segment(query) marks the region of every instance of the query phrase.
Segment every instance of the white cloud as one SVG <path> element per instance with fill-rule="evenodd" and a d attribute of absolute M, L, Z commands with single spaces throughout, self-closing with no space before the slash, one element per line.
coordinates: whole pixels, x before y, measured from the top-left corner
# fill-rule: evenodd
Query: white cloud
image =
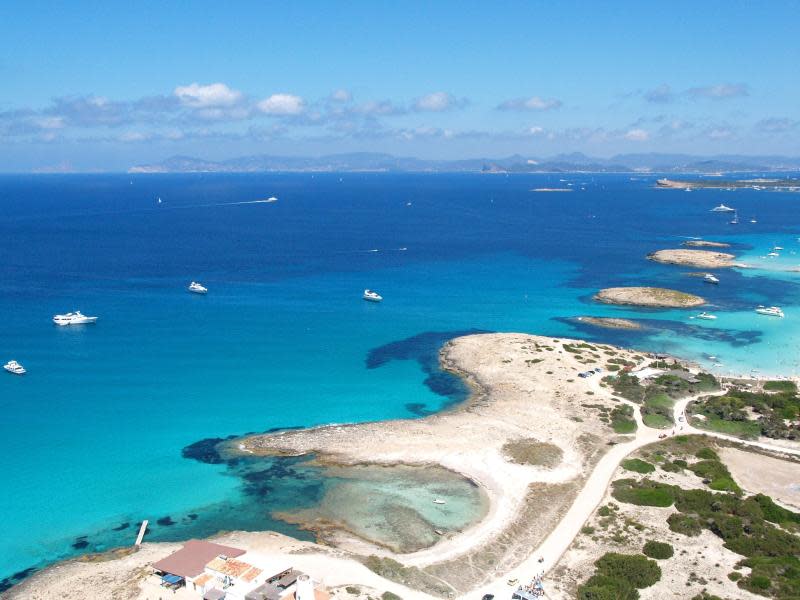
<path fill-rule="evenodd" d="M 631 141 L 644 141 L 648 140 L 650 136 L 649 132 L 643 129 L 638 128 L 632 129 L 625 133 L 624 138 Z"/>
<path fill-rule="evenodd" d="M 670 86 L 667 84 L 661 84 L 655 88 L 647 91 L 644 93 L 644 97 L 647 102 L 659 104 L 669 103 L 673 101 L 675 97 Z"/>
<path fill-rule="evenodd" d="M 189 85 L 176 87 L 173 94 L 179 99 L 181 103 L 192 108 L 230 107 L 242 101 L 243 96 L 241 92 L 232 89 L 222 83 L 215 83 L 207 85 L 201 85 L 195 82 Z"/>
<path fill-rule="evenodd" d="M 743 83 L 734 84 L 727 83 L 715 85 L 703 86 L 691 88 L 687 91 L 688 95 L 694 98 L 700 98 L 723 99 L 746 96 L 749 95 L 749 89 L 747 85 Z"/>
<path fill-rule="evenodd" d="M 553 98 L 543 98 L 538 96 L 534 96 L 529 98 L 519 98 L 506 101 L 497 106 L 497 110 L 510 111 L 545 111 L 559 108 L 563 104 L 560 100 Z"/>
<path fill-rule="evenodd" d="M 733 130 L 729 128 L 725 127 L 717 127 L 707 131 L 707 135 L 710 139 L 715 140 L 723 140 L 732 138 L 735 134 Z"/>
<path fill-rule="evenodd" d="M 422 112 L 424 111 L 431 112 L 441 112 L 462 106 L 467 102 L 464 100 L 459 100 L 449 93 L 443 92 L 434 92 L 416 99 L 413 105 L 414 110 Z"/>
<path fill-rule="evenodd" d="M 337 89 L 330 94 L 330 99 L 335 102 L 346 103 L 352 101 L 352 96 L 351 92 L 345 89 Z"/>
<path fill-rule="evenodd" d="M 258 103 L 258 109 L 267 114 L 274 115 L 297 115 L 303 112 L 305 108 L 305 103 L 302 97 L 290 94 L 281 93 L 274 94 Z"/>

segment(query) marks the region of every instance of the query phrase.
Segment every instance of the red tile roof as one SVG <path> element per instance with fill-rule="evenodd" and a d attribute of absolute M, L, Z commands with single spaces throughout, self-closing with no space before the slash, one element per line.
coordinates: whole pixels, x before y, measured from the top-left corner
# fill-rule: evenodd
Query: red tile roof
<path fill-rule="evenodd" d="M 208 563 L 218 556 L 239 557 L 246 551 L 235 548 L 200 540 L 188 540 L 182 549 L 163 559 L 153 564 L 153 569 L 183 577 L 195 577 L 201 574 Z"/>

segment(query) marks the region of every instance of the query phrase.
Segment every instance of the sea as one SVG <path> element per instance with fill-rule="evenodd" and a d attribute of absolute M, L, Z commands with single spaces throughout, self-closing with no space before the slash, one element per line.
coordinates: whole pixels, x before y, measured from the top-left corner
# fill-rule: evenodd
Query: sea
<path fill-rule="evenodd" d="M 384 498 L 375 505 L 416 510 L 423 538 L 432 526 L 461 529 L 486 513 L 482 495 L 452 473 L 416 473 L 412 470 L 344 473 L 301 458 L 226 460 L 215 451 L 217 442 L 246 433 L 395 418 L 416 418 L 452 407 L 467 397 L 465 384 L 438 368 L 438 350 L 448 339 L 473 332 L 506 331 L 577 337 L 681 356 L 720 373 L 790 376 L 800 367 L 800 257 L 800 194 L 751 189 L 678 191 L 655 188 L 656 175 L 604 174 L 508 174 L 273 173 L 268 174 L 0 175 L 0 363 L 16 358 L 29 372 L 21 377 L 0 373 L 1 495 L 0 590 L 57 560 L 132 544 L 143 518 L 151 522 L 145 540 L 181 540 L 227 530 L 274 530 L 312 540 L 300 517 L 315 510 L 348 518 L 334 502 L 348 491 Z M 699 294 L 708 299 L 716 321 L 694 320 L 697 310 L 650 310 L 597 304 L 591 298 L 600 287 L 653 284 Z M 696 238 L 723 241 L 754 268 L 717 270 L 718 286 L 687 275 L 692 269 L 649 262 L 646 254 Z M 583 315 L 634 318 L 647 326 L 639 331 L 602 329 L 575 319 Z M 100 317 L 94 326 L 56 327 L 51 316 L 73 310 Z M 432 514 L 429 499 L 449 491 L 454 499 L 448 514 Z M 758 304 L 782 306 L 784 320 L 755 314 Z M 709 211 L 722 202 L 738 209 L 739 225 L 729 225 L 730 214 Z M 378 508 L 350 528 L 369 530 L 380 517 Z M 361 298 L 366 287 L 380 292 L 384 302 L 371 304 Z M 209 288 L 205 297 L 186 292 L 193 279 Z M 535 188 L 566 188 L 571 192 L 534 192 Z"/>

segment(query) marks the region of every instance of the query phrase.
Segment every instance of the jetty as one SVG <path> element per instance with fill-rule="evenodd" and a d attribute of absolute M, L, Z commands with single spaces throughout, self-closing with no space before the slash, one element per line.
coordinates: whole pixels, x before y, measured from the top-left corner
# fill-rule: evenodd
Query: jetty
<path fill-rule="evenodd" d="M 134 545 L 137 547 L 141 545 L 148 526 L 149 521 L 146 519 L 143 520 L 141 525 Z"/>

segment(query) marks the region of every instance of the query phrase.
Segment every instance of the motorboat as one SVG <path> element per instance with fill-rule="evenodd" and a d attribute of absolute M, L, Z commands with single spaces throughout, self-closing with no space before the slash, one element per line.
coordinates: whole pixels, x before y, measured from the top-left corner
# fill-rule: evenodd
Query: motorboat
<path fill-rule="evenodd" d="M 716 316 L 707 312 L 702 312 L 695 317 L 699 319 L 710 320 L 716 320 L 717 318 Z"/>
<path fill-rule="evenodd" d="M 437 498 L 433 500 L 434 505 L 435 504 L 442 505 L 446 504 L 446 501 L 442 499 L 438 498 Z"/>
<path fill-rule="evenodd" d="M 720 204 L 720 205 L 712 209 L 711 208 L 711 212 L 735 212 L 736 209 L 733 208 L 725 205 L 724 204 Z"/>
<path fill-rule="evenodd" d="M 19 363 L 15 360 L 12 360 L 5 364 L 3 368 L 8 372 L 12 374 L 19 375 L 23 375 L 26 373 L 26 369 Z"/>
<path fill-rule="evenodd" d="M 779 251 L 784 250 L 784 248 L 776 245 L 777 246 L 774 246 L 772 250 L 775 251 Z"/>
<path fill-rule="evenodd" d="M 772 257 L 776 257 L 780 256 L 779 253 L 773 251 L 768 253 L 767 256 Z"/>
<path fill-rule="evenodd" d="M 719 283 L 719 279 L 717 277 L 710 273 L 706 273 L 703 278 L 703 280 L 707 283 L 717 284 Z"/>
<path fill-rule="evenodd" d="M 54 315 L 53 320 L 55 324 L 60 326 L 75 325 L 90 324 L 95 323 L 99 318 L 95 316 L 88 316 L 84 315 L 79 311 L 75 311 L 63 314 Z"/>
<path fill-rule="evenodd" d="M 363 295 L 363 299 L 367 301 L 374 302 L 381 302 L 384 298 L 376 292 L 369 289 L 365 289 Z"/>
<path fill-rule="evenodd" d="M 732 220 L 728 222 L 732 225 L 740 223 L 739 222 L 738 215 L 738 213 L 734 211 L 734 215 Z"/>
<path fill-rule="evenodd" d="M 188 291 L 198 294 L 207 294 L 208 291 L 206 287 L 197 282 L 192 281 L 188 287 Z"/>
<path fill-rule="evenodd" d="M 784 318 L 784 314 L 780 307 L 775 306 L 767 307 L 759 305 L 755 310 L 756 313 L 768 316 L 772 316 Z"/>

